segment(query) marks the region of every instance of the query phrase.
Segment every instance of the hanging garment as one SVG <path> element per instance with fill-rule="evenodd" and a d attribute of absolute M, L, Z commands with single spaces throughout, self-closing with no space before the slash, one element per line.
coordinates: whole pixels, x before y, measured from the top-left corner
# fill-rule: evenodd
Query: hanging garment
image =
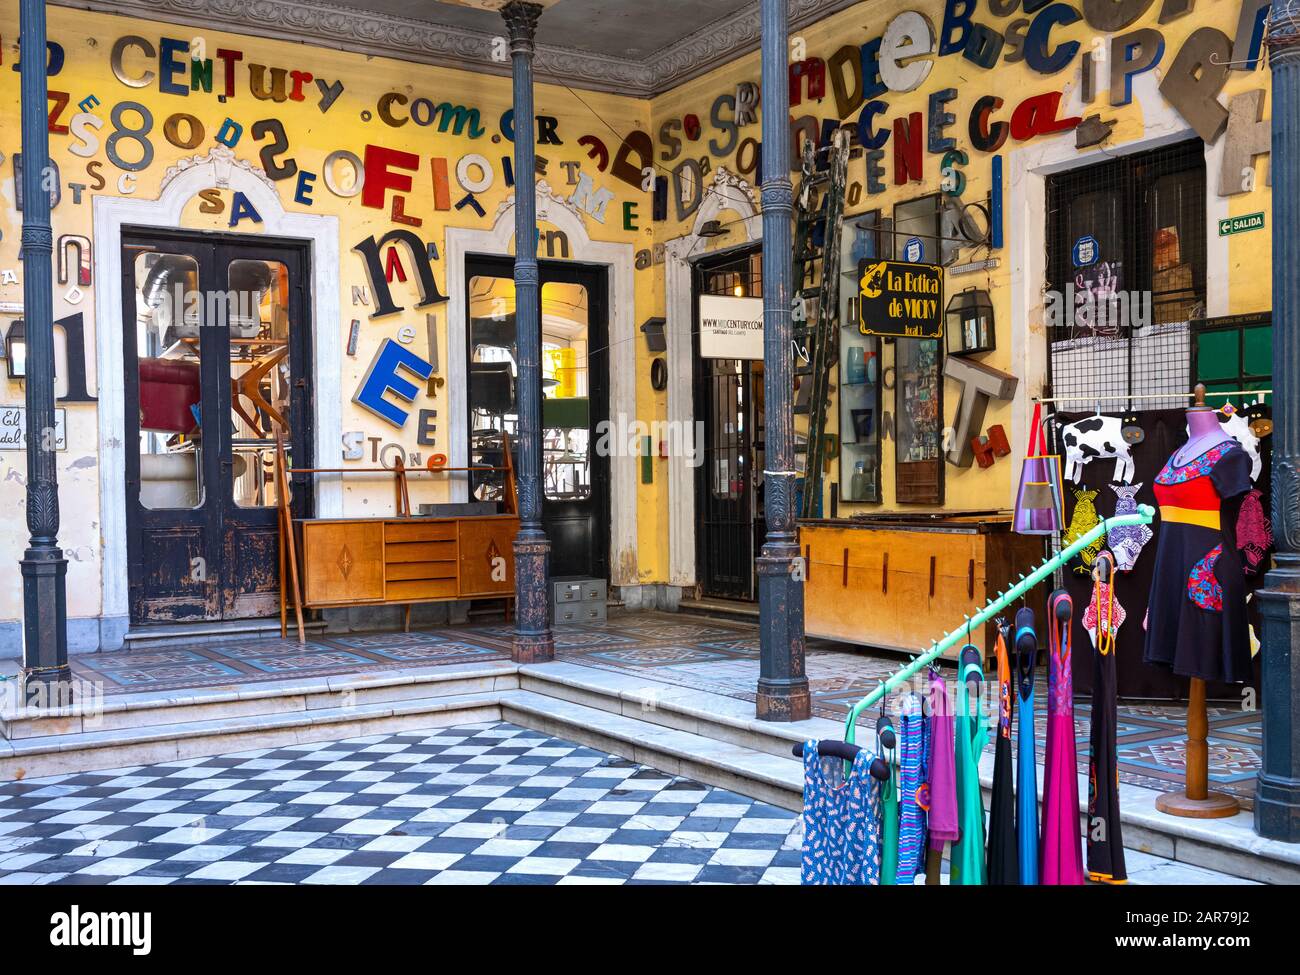
<path fill-rule="evenodd" d="M 1249 456 L 1231 439 L 1212 448 L 1181 467 L 1172 456 L 1154 482 L 1161 518 L 1154 576 L 1148 602 L 1148 622 L 1143 661 L 1170 667 L 1179 676 L 1238 684 L 1252 679 L 1244 572 L 1238 552 L 1221 522 L 1222 500 L 1239 496 L 1251 490 Z"/>
<path fill-rule="evenodd" d="M 1073 715 L 1071 660 L 1071 632 L 1073 605 L 1067 592 L 1058 589 L 1049 599 L 1048 611 L 1049 645 L 1049 685 L 1040 870 L 1041 883 L 1048 885 L 1079 885 L 1084 883 L 1079 822 L 1078 772 Z"/>
<path fill-rule="evenodd" d="M 1038 645 L 1034 625 L 1034 612 L 1027 607 L 1017 611 L 1015 622 L 1015 680 L 1018 720 L 1017 734 L 1016 831 L 1021 885 L 1038 885 L 1038 864 L 1039 832 L 1034 683 Z"/>
<path fill-rule="evenodd" d="M 804 743 L 804 832 L 800 882 L 805 885 L 876 885 L 880 878 L 880 791 L 878 781 L 871 776 L 870 769 L 875 756 L 865 748 L 857 754 L 846 777 L 843 759 L 819 756 L 815 739 Z"/>
<path fill-rule="evenodd" d="M 1251 489 L 1243 500 L 1238 516 L 1236 531 L 1237 546 L 1243 560 L 1246 574 L 1252 576 L 1258 573 L 1274 544 L 1274 539 L 1268 517 L 1262 503 L 1262 493 L 1257 489 Z"/>
<path fill-rule="evenodd" d="M 1094 585 L 1094 594 L 1085 610 L 1082 622 L 1085 630 L 1089 633 L 1094 649 L 1098 649 L 1103 642 L 1107 642 L 1113 647 L 1118 629 L 1126 619 L 1126 612 L 1115 597 L 1113 583 L 1096 581 Z M 1108 555 L 1104 551 L 1099 558 L 1104 558 Z"/>
<path fill-rule="evenodd" d="M 999 711 L 995 742 L 995 759 L 988 831 L 987 882 L 991 885 L 1014 885 L 1020 883 L 1019 862 L 1015 827 L 1016 801 L 1014 791 L 1011 740 L 1014 706 L 1014 696 L 1012 670 L 1007 646 L 1010 628 L 999 626 L 996 646 Z"/>
<path fill-rule="evenodd" d="M 928 820 L 930 849 L 941 853 L 945 843 L 956 841 L 960 837 L 959 828 L 954 739 L 955 732 L 953 712 L 944 679 L 933 669 L 930 673 L 930 690 L 929 783 L 930 805 Z"/>
<path fill-rule="evenodd" d="M 1116 733 L 1116 634 L 1120 620 L 1112 619 L 1120 609 L 1114 599 L 1113 586 L 1100 581 L 1104 573 L 1098 572 L 1089 611 L 1100 623 L 1094 631 L 1093 697 L 1091 711 L 1088 818 L 1086 829 L 1088 874 L 1091 881 L 1117 884 L 1125 883 L 1127 878 L 1121 831 Z M 1102 553 L 1097 562 L 1101 570 L 1108 553 Z"/>
<path fill-rule="evenodd" d="M 984 811 L 979 775 L 979 760 L 987 741 L 988 731 L 981 709 L 979 689 L 983 679 L 979 650 L 969 646 L 970 659 L 961 665 L 961 678 L 956 690 L 958 700 L 956 726 L 955 758 L 959 824 L 959 838 L 951 848 L 950 883 L 954 885 L 983 885 L 986 881 L 985 867 L 986 861 Z M 976 681 L 973 691 L 967 681 Z"/>
<path fill-rule="evenodd" d="M 910 692 L 900 700 L 899 733 L 900 822 L 898 848 L 897 883 L 911 886 L 916 875 L 924 869 L 923 855 L 926 827 L 926 809 L 929 805 L 926 764 L 928 747 L 928 724 L 920 696 Z"/>
<path fill-rule="evenodd" d="M 1135 566 L 1145 545 L 1153 536 L 1153 530 L 1147 525 L 1126 525 L 1107 529 L 1106 543 L 1114 556 L 1116 568 L 1121 571 L 1131 571 Z M 1138 512 L 1139 505 L 1135 495 L 1143 486 L 1142 482 L 1132 485 L 1114 484 L 1110 485 L 1117 496 L 1115 516 L 1134 514 Z"/>
<path fill-rule="evenodd" d="M 886 761 L 890 774 L 889 779 L 881 785 L 882 822 L 881 885 L 896 885 L 897 872 L 900 820 L 900 790 L 899 769 L 896 750 L 887 751 L 881 746 L 879 732 L 877 738 L 877 750 Z"/>
<path fill-rule="evenodd" d="M 1080 539 L 1100 522 L 1095 506 L 1096 490 L 1074 490 L 1075 503 L 1071 521 L 1063 538 L 1063 544 L 1067 547 Z M 1103 539 L 1099 538 L 1080 552 L 1078 557 L 1080 561 L 1073 570 L 1078 574 L 1089 575 L 1096 555 L 1102 548 Z"/>

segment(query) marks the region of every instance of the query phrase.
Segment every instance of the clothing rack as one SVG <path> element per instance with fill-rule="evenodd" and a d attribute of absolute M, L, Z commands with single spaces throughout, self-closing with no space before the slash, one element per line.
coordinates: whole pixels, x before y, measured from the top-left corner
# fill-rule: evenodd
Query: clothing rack
<path fill-rule="evenodd" d="M 1142 401 L 1176 399 L 1182 398 L 1184 394 L 1170 393 L 1161 393 L 1157 394 L 1135 394 L 1131 395 L 1115 394 L 1096 396 L 1050 397 L 1043 398 L 1033 397 L 1033 401 L 1047 405 L 1070 403 L 1092 403 L 1130 401 Z M 1272 389 L 1255 390 L 1251 389 L 1221 392 L 1205 392 L 1205 397 L 1224 398 L 1256 396 L 1260 397 L 1274 394 Z M 1193 399 L 1196 394 L 1185 394 L 1187 399 Z"/>
<path fill-rule="evenodd" d="M 968 617 L 963 625 L 946 636 L 871 692 L 850 710 L 847 720 L 845 742 L 855 744 L 856 727 L 859 716 L 893 690 L 955 646 L 964 636 L 969 642 L 969 634 L 973 629 L 993 620 L 998 613 L 1051 576 L 1077 554 L 1107 534 L 1111 528 L 1152 524 L 1156 510 L 1150 505 L 1141 505 L 1135 514 L 1115 516 L 1102 521 L 1065 549 L 1044 561 L 1040 566 L 989 603 L 973 617 Z"/>

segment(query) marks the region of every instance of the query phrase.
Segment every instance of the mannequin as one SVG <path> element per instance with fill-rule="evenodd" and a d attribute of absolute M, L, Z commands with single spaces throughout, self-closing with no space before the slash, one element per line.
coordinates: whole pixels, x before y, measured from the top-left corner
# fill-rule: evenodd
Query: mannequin
<path fill-rule="evenodd" d="M 1205 386 L 1197 385 L 1195 404 L 1187 413 L 1189 440 L 1173 455 L 1154 483 L 1162 524 L 1151 596 L 1144 661 L 1164 665 L 1190 680 L 1187 725 L 1185 788 L 1182 794 L 1165 794 L 1157 799 L 1157 808 L 1167 814 L 1192 818 L 1220 818 L 1234 815 L 1240 807 L 1233 797 L 1208 791 L 1206 680 L 1237 683 L 1250 679 L 1249 638 L 1246 620 L 1244 571 L 1222 523 L 1222 503 L 1251 489 L 1249 458 L 1221 427 L 1216 410 L 1205 404 Z"/>

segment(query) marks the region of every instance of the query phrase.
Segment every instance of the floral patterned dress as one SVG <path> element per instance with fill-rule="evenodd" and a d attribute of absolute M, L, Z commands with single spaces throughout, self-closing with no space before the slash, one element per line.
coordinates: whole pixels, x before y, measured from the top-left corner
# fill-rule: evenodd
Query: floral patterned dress
<path fill-rule="evenodd" d="M 1244 572 L 1235 542 L 1227 532 L 1222 514 L 1223 500 L 1239 497 L 1251 489 L 1249 456 L 1233 441 L 1225 441 L 1180 467 L 1172 457 L 1154 483 L 1161 519 L 1154 577 L 1149 602 L 1144 661 L 1169 667 L 1180 676 L 1232 683 L 1246 682 L 1252 675 Z"/>
<path fill-rule="evenodd" d="M 869 774 L 875 755 L 864 748 L 857 754 L 846 777 L 843 759 L 819 757 L 815 740 L 804 743 L 804 831 L 800 882 L 805 885 L 879 885 L 881 873 L 881 802 L 879 782 Z"/>

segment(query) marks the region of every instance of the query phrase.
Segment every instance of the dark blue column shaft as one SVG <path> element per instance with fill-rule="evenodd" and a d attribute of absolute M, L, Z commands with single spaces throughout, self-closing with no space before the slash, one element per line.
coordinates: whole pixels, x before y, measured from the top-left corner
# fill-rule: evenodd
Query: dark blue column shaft
<path fill-rule="evenodd" d="M 1273 278 L 1274 402 L 1272 517 L 1277 546 L 1276 563 L 1258 594 L 1263 621 L 1262 650 L 1263 764 L 1256 783 L 1255 826 L 1261 836 L 1300 843 L 1300 544 L 1300 361 L 1300 240 L 1294 230 L 1300 219 L 1300 45 L 1300 30 L 1290 21 L 1295 3 L 1273 3 L 1269 54 L 1272 73 Z"/>
<path fill-rule="evenodd" d="M 768 535 L 758 560 L 761 654 L 756 709 L 759 719 L 778 721 L 805 720 L 810 714 L 809 688 L 804 669 L 805 650 L 803 584 L 793 571 L 800 552 L 794 517 L 793 357 L 791 332 L 792 220 L 793 194 L 789 173 L 790 145 L 787 53 L 788 35 L 786 0 L 761 0 L 762 223 L 763 239 L 765 463 L 764 510 Z"/>
<path fill-rule="evenodd" d="M 58 545 L 59 505 L 54 435 L 55 411 L 53 312 L 51 255 L 53 247 L 50 213 L 49 159 L 47 101 L 45 0 L 21 0 L 20 25 L 22 184 L 23 193 L 22 244 L 24 319 L 27 348 L 25 381 L 27 458 L 26 516 L 31 539 L 21 561 L 24 601 L 24 676 L 28 703 L 42 705 L 66 703 L 70 676 L 67 657 L 65 580 L 67 563 Z"/>
<path fill-rule="evenodd" d="M 515 193 L 515 258 L 516 346 L 519 456 L 518 487 L 520 530 L 514 546 L 516 577 L 516 625 L 512 657 L 517 662 L 535 662 L 553 659 L 554 647 L 550 626 L 549 563 L 550 544 L 541 524 L 542 489 L 541 346 L 535 186 L 535 129 L 532 63 L 536 25 L 543 8 L 539 5 L 515 0 L 500 10 L 509 30 L 512 60 Z"/>

